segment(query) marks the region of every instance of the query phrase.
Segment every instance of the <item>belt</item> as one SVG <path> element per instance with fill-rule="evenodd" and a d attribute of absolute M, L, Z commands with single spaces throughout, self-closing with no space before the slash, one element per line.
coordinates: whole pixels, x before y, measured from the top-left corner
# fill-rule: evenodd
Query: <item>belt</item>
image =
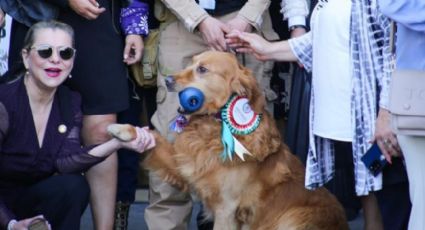
<path fill-rule="evenodd" d="M 205 9 L 210 15 L 215 16 L 220 16 L 225 15 L 232 12 L 240 10 L 244 5 L 247 1 L 248 0 L 216 0 L 216 6 L 214 10 L 206 9 Z M 196 0 L 197 3 L 200 3 L 198 2 L 200 1 Z"/>

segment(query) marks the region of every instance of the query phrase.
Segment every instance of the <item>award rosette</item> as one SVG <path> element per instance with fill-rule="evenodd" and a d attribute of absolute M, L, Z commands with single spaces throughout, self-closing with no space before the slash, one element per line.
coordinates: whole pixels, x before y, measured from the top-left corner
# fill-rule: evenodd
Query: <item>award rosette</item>
<path fill-rule="evenodd" d="M 259 126 L 261 119 L 261 115 L 252 110 L 251 106 L 249 104 L 249 100 L 245 97 L 233 95 L 228 101 L 221 111 L 222 125 L 222 142 L 224 146 L 224 149 L 221 155 L 222 159 L 224 160 L 228 159 L 232 160 L 234 153 L 236 153 L 244 161 L 243 155 L 245 154 L 252 155 L 243 146 L 233 135 L 247 135 L 251 133 Z"/>

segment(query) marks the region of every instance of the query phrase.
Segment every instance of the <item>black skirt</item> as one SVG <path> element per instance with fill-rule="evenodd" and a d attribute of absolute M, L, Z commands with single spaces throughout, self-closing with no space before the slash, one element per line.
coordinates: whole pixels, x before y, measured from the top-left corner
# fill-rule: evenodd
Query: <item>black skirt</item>
<path fill-rule="evenodd" d="M 116 113 L 124 110 L 128 107 L 129 101 L 129 95 L 127 83 L 127 69 L 123 59 L 124 42 L 123 37 L 120 33 L 120 29 L 114 22 L 114 15 L 119 8 L 111 6 L 111 2 L 107 0 L 98 0 L 100 6 L 107 8 L 96 20 L 88 20 L 78 15 L 71 10 L 64 10 L 60 13 L 59 20 L 72 26 L 75 31 L 75 40 L 76 54 L 74 66 L 72 73 L 72 78 L 68 79 L 66 83 L 69 87 L 77 91 L 82 95 L 83 113 L 86 115 L 96 115 Z"/>
<path fill-rule="evenodd" d="M 309 109 L 310 105 L 311 83 L 311 74 L 306 72 L 303 68 L 296 67 L 293 78 L 292 83 L 290 102 L 289 106 L 290 106 L 287 125 L 285 135 L 285 141 L 288 146 L 293 153 L 299 157 L 301 161 L 305 164 L 306 162 L 307 154 L 309 143 Z"/>

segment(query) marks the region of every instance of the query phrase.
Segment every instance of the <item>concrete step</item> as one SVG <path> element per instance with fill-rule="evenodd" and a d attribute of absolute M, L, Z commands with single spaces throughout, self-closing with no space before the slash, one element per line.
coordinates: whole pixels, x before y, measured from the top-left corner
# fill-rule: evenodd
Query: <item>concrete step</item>
<path fill-rule="evenodd" d="M 138 189 L 136 192 L 136 202 L 130 206 L 128 230 L 148 230 L 146 223 L 144 219 L 144 211 L 148 204 L 148 189 Z M 88 207 L 82 217 L 81 224 L 81 230 L 93 230 L 92 218 L 91 217 L 90 207 Z M 200 203 L 195 201 L 190 224 L 189 226 L 189 230 L 198 230 L 196 223 L 196 217 L 198 213 L 200 208 Z M 350 229 L 353 230 L 363 230 L 363 222 L 362 211 L 357 218 L 349 223 Z"/>

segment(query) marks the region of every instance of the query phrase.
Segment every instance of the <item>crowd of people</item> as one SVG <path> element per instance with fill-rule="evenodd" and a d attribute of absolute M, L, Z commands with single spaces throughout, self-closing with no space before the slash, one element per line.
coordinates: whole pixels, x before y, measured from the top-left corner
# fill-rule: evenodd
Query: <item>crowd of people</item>
<path fill-rule="evenodd" d="M 127 229 L 128 208 L 134 200 L 140 154 L 155 146 L 155 141 L 148 127 L 137 128 L 137 138 L 129 143 L 110 137 L 105 127 L 116 122 L 141 126 L 140 117 L 143 98 L 151 121 L 150 126 L 172 143 L 176 134 L 169 128 L 176 118 L 179 105 L 177 93 L 167 91 L 165 77 L 182 69 L 190 63 L 192 56 L 210 49 L 235 52 L 241 63 L 252 70 L 264 93 L 270 110 L 277 94 L 270 87 L 270 73 L 273 62 L 293 62 L 297 73 L 303 73 L 303 86 L 291 92 L 292 98 L 304 98 L 304 108 L 289 117 L 286 136 L 295 136 L 306 144 L 299 148 L 293 143 L 287 144 L 306 166 L 305 188 L 310 189 L 326 186 L 341 202 L 350 221 L 362 206 L 365 230 L 394 229 L 425 230 L 425 199 L 424 156 L 425 137 L 396 134 L 391 127 L 391 113 L 389 109 L 389 95 L 392 72 L 396 69 L 425 71 L 425 2 L 421 0 L 317 0 L 281 0 L 282 20 L 288 20 L 288 28 L 273 28 L 269 10 L 270 0 L 119 0 L 65 0 L 29 1 L 1 0 L 0 5 L 0 26 L 4 24 L 5 13 L 12 17 L 12 24 L 7 72 L 0 79 L 6 83 L 0 84 L 0 229 L 14 230 L 28 229 L 30 225 L 43 225 L 43 229 L 79 229 L 81 216 L 90 201 L 95 229 Z M 145 211 L 145 219 L 149 229 L 187 229 L 192 210 L 191 196 L 162 181 L 158 176 L 149 173 L 149 205 Z M 361 160 L 373 144 L 377 144 L 388 164 L 380 174 L 374 175 Z M 144 57 L 145 41 L 150 37 L 149 29 L 157 29 L 157 42 L 152 42 L 154 62 L 149 64 Z M 135 79 L 137 69 L 157 79 L 153 87 L 140 87 Z M 198 229 L 213 229 L 214 223 L 200 215 Z M 290 39 L 282 41 L 274 30 L 290 30 Z M 291 100 L 290 108 L 298 107 L 301 101 Z M 391 41 L 394 34 L 396 38 L 395 53 Z M 397 30 L 392 30 L 391 21 L 395 21 Z M 302 127 L 294 125 L 295 122 L 306 124 Z M 305 135 L 297 136 L 301 128 Z"/>

